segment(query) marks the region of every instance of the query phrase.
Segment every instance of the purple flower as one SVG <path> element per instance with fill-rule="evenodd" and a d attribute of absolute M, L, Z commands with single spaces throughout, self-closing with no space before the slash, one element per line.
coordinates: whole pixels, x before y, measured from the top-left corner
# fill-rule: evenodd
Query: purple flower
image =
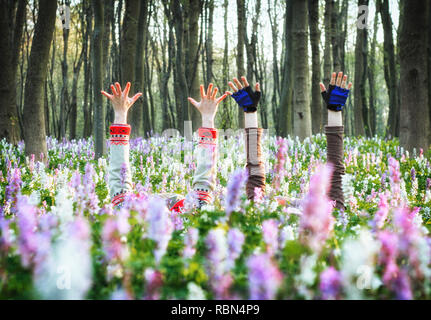
<path fill-rule="evenodd" d="M 10 172 L 9 170 L 8 175 L 8 184 L 6 185 L 5 192 L 5 200 L 11 202 L 11 208 L 10 212 L 13 214 L 16 213 L 16 207 L 17 197 L 20 192 L 22 183 L 21 176 L 21 172 L 19 168 L 15 168 Z"/>
<path fill-rule="evenodd" d="M 186 259 L 192 258 L 196 252 L 196 248 L 195 247 L 197 243 L 199 235 L 199 233 L 198 229 L 191 227 L 193 228 L 189 228 L 184 238 L 185 247 L 183 251 L 183 257 Z"/>
<path fill-rule="evenodd" d="M 209 231 L 209 232 L 205 240 L 206 245 L 208 249 L 207 258 L 208 265 L 207 265 L 211 286 L 214 292 L 216 299 L 229 299 L 229 288 L 232 282 L 232 279 L 226 268 L 226 262 L 228 254 L 228 249 L 225 231 L 219 228 L 217 228 Z"/>
<path fill-rule="evenodd" d="M 243 192 L 243 189 L 247 179 L 248 175 L 246 169 L 237 169 L 231 176 L 228 183 L 225 204 L 226 212 L 228 216 L 234 211 L 236 210 L 239 204 L 240 198 Z"/>
<path fill-rule="evenodd" d="M 248 271 L 248 278 L 250 294 L 250 299 L 255 300 L 274 299 L 279 287 L 280 287 L 282 280 L 282 274 L 273 262 L 268 254 L 265 253 L 261 254 L 256 254 L 250 257 L 247 262 Z"/>
<path fill-rule="evenodd" d="M 148 238 L 153 240 L 158 244 L 154 252 L 156 263 L 160 263 L 161 259 L 166 252 L 168 244 L 171 238 L 173 230 L 173 225 L 172 221 L 170 217 L 170 213 L 165 204 L 165 202 L 162 198 L 158 197 L 153 197 L 148 200 L 147 218 L 148 226 L 148 232 L 147 234 Z"/>
<path fill-rule="evenodd" d="M 288 159 L 287 152 L 288 148 L 287 147 L 287 143 L 286 139 L 280 137 L 280 138 L 277 139 L 277 143 L 278 149 L 276 156 L 276 163 L 274 171 L 274 188 L 279 190 L 281 183 L 286 175 L 285 164 L 287 157 Z"/>
<path fill-rule="evenodd" d="M 411 172 L 411 179 L 413 182 L 416 178 L 416 174 L 415 169 L 416 168 L 412 167 Z"/>
<path fill-rule="evenodd" d="M 274 255 L 277 251 L 278 247 L 278 224 L 276 220 L 274 219 L 268 219 L 270 220 L 266 220 L 262 223 L 263 237 L 264 241 L 266 245 L 266 249 L 267 251 L 270 256 Z"/>
<path fill-rule="evenodd" d="M 17 216 L 19 232 L 18 243 L 18 248 L 21 258 L 22 265 L 25 267 L 30 267 L 36 254 L 39 247 L 38 239 L 36 231 L 37 229 L 37 208 L 30 204 L 28 197 L 20 195 L 17 198 Z"/>
<path fill-rule="evenodd" d="M 323 271 L 320 275 L 320 285 L 319 287 L 322 295 L 322 299 L 327 300 L 337 299 L 341 288 L 342 280 L 342 276 L 335 268 L 331 266 Z"/>
<path fill-rule="evenodd" d="M 244 245 L 245 238 L 244 234 L 238 229 L 237 228 L 233 228 L 229 230 L 227 234 L 228 250 L 227 269 L 230 269 L 229 270 L 233 268 L 235 264 L 235 260 L 241 255 L 242 249 L 243 243 Z"/>
<path fill-rule="evenodd" d="M 377 228 L 380 229 L 382 228 L 388 216 L 389 212 L 389 207 L 387 199 L 387 195 L 381 192 L 380 196 L 380 200 L 378 206 L 378 210 L 375 214 L 373 223 L 374 223 Z"/>
<path fill-rule="evenodd" d="M 331 173 L 331 168 L 327 165 L 320 165 L 317 169 L 315 174 L 311 177 L 309 190 L 303 202 L 303 212 L 301 216 L 299 228 L 300 238 L 311 248 L 316 251 L 320 252 L 325 243 L 326 240 L 330 235 L 333 229 L 334 222 L 334 218 L 332 215 L 332 206 L 327 196 Z"/>

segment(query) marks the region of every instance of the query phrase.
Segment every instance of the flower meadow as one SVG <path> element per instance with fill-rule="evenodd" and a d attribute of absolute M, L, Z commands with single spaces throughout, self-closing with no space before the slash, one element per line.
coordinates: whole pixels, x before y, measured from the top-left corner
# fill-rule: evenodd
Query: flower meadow
<path fill-rule="evenodd" d="M 148 139 L 137 138 L 131 141 L 131 159 L 134 193 L 128 195 L 124 206 L 118 210 L 111 208 L 108 186 L 108 156 L 95 161 L 92 140 L 63 141 L 47 138 L 48 156 L 46 165 L 24 155 L 24 145 L 12 146 L 3 140 L 0 145 L 0 298 L 5 299 L 431 299 L 431 156 L 429 151 L 407 152 L 400 147 L 397 141 L 378 138 L 345 138 L 344 145 L 346 174 L 343 178 L 346 210 L 337 210 L 327 196 L 332 168 L 326 164 L 326 140 L 324 135 L 316 135 L 302 142 L 296 139 L 264 135 L 263 140 L 267 189 L 265 193 L 256 190 L 253 203 L 244 196 L 246 180 L 244 142 L 242 135 L 238 134 L 225 139 L 220 136 L 217 181 L 212 203 L 198 210 L 191 185 L 194 171 L 193 143 L 177 138 L 152 137 Z M 184 195 L 187 209 L 182 215 L 170 212 L 159 194 L 176 193 Z"/>

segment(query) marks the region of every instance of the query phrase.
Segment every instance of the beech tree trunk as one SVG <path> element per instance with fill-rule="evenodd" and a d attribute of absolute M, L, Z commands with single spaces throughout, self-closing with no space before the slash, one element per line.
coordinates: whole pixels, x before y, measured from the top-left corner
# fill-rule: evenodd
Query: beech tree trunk
<path fill-rule="evenodd" d="M 236 59 L 237 67 L 237 76 L 238 78 L 245 75 L 245 65 L 244 52 L 246 32 L 245 4 L 245 0 L 237 0 L 237 55 Z M 237 109 L 238 111 L 238 127 L 243 129 L 244 125 L 244 114 L 241 109 Z"/>
<path fill-rule="evenodd" d="M 309 19 L 310 39 L 312 54 L 312 78 L 311 83 L 312 91 L 311 89 L 312 97 L 311 105 L 312 123 L 312 133 L 315 134 L 322 132 L 322 109 L 323 111 L 322 101 L 319 84 L 322 81 L 321 76 L 321 69 L 320 50 L 319 46 L 320 42 L 319 13 L 319 0 L 308 0 Z"/>
<path fill-rule="evenodd" d="M 102 65 L 103 61 L 103 49 L 104 23 L 104 0 L 92 0 L 94 16 L 93 42 L 92 51 L 92 64 L 93 74 L 92 79 L 93 89 L 94 121 L 95 156 L 96 160 L 97 159 L 104 155 L 106 151 L 105 134 L 105 112 L 103 96 L 99 93 L 103 85 L 103 74 L 104 66 Z"/>
<path fill-rule="evenodd" d="M 367 28 L 357 28 L 355 52 L 355 72 L 354 81 L 355 87 L 353 88 L 354 94 L 354 129 L 355 134 L 364 136 L 366 132 L 365 129 L 365 125 L 367 110 L 365 91 L 365 87 L 367 74 Z M 358 0 L 358 7 L 362 5 L 368 5 L 368 0 Z M 361 12 L 358 12 L 358 19 L 360 16 Z"/>
<path fill-rule="evenodd" d="M 293 76 L 294 80 L 293 87 L 293 132 L 294 136 L 298 136 L 301 140 L 312 135 L 311 125 L 311 116 L 309 100 L 309 85 L 308 50 L 308 16 L 307 1 L 299 0 L 292 0 L 293 22 L 293 28 L 292 32 L 293 38 Z"/>
<path fill-rule="evenodd" d="M 392 22 L 389 7 L 389 0 L 377 0 L 377 9 L 380 13 L 384 34 L 384 74 L 389 97 L 389 114 L 387 122 L 387 126 L 386 136 L 391 137 L 395 137 L 399 136 L 397 128 L 399 127 L 400 113 L 398 97 L 398 77 L 395 58 L 394 39 L 393 41 Z"/>
<path fill-rule="evenodd" d="M 26 155 L 34 154 L 36 160 L 47 162 L 47 152 L 44 107 L 44 86 L 47 74 L 47 67 L 55 23 L 57 6 L 57 2 L 48 0 L 39 0 L 38 13 L 28 66 L 25 90 L 23 116 L 25 151 Z"/>
<path fill-rule="evenodd" d="M 21 139 L 16 96 L 16 75 L 22 40 L 23 29 L 26 11 L 26 0 L 17 1 L 5 0 L 1 0 L 0 27 L 2 31 L 2 37 L 0 37 L 0 129 L 0 140 L 4 138 L 11 143 L 16 144 Z"/>
<path fill-rule="evenodd" d="M 401 27 L 399 36 L 400 78 L 401 117 L 400 118 L 400 144 L 408 150 L 415 148 L 419 151 L 419 148 L 428 149 L 430 145 L 430 130 L 431 124 L 430 118 L 428 88 L 428 70 L 427 45 L 424 45 L 428 42 L 427 28 L 428 24 L 427 19 L 429 15 L 425 8 L 427 8 L 427 1 L 423 0 L 411 1 L 401 0 L 401 6 L 402 14 Z"/>
<path fill-rule="evenodd" d="M 136 57 L 136 51 L 138 40 L 138 24 L 141 1 L 139 0 L 126 0 L 125 10 L 122 27 L 121 50 L 121 84 L 123 88 L 127 82 L 131 82 L 130 92 L 135 94 L 136 90 L 135 79 Z M 140 135 L 142 128 L 143 117 L 142 106 L 139 107 L 135 106 L 129 110 L 128 121 L 132 127 L 131 136 L 136 137 Z"/>

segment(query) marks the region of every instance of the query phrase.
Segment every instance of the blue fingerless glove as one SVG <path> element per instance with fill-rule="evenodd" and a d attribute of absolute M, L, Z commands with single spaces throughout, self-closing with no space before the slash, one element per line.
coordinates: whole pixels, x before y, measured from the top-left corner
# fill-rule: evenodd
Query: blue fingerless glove
<path fill-rule="evenodd" d="M 257 111 L 257 106 L 261 96 L 261 92 L 257 91 L 253 92 L 253 91 L 249 85 L 248 87 L 247 87 L 236 92 L 232 94 L 232 96 L 235 100 L 239 106 L 243 108 L 244 112 L 253 112 Z"/>
<path fill-rule="evenodd" d="M 345 104 L 347 100 L 350 90 L 342 88 L 338 86 L 333 85 L 329 85 L 329 86 L 328 90 L 321 93 L 323 98 L 326 103 L 329 110 L 336 111 L 342 111 L 342 108 Z"/>

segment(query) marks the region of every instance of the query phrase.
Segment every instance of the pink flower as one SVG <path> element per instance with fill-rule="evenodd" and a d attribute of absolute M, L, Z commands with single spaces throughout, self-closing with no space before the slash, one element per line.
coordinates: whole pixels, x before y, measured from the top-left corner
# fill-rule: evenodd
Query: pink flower
<path fill-rule="evenodd" d="M 322 299 L 327 300 L 337 299 L 340 292 L 342 281 L 342 277 L 340 273 L 335 268 L 331 266 L 323 271 L 320 275 L 320 285 L 319 287 L 322 295 Z"/>
<path fill-rule="evenodd" d="M 332 215 L 332 206 L 327 196 L 332 169 L 327 165 L 320 165 L 317 169 L 315 174 L 311 177 L 309 190 L 303 202 L 303 212 L 301 216 L 299 229 L 300 237 L 309 247 L 318 252 L 320 252 L 326 241 L 330 236 L 333 230 L 334 218 Z"/>

